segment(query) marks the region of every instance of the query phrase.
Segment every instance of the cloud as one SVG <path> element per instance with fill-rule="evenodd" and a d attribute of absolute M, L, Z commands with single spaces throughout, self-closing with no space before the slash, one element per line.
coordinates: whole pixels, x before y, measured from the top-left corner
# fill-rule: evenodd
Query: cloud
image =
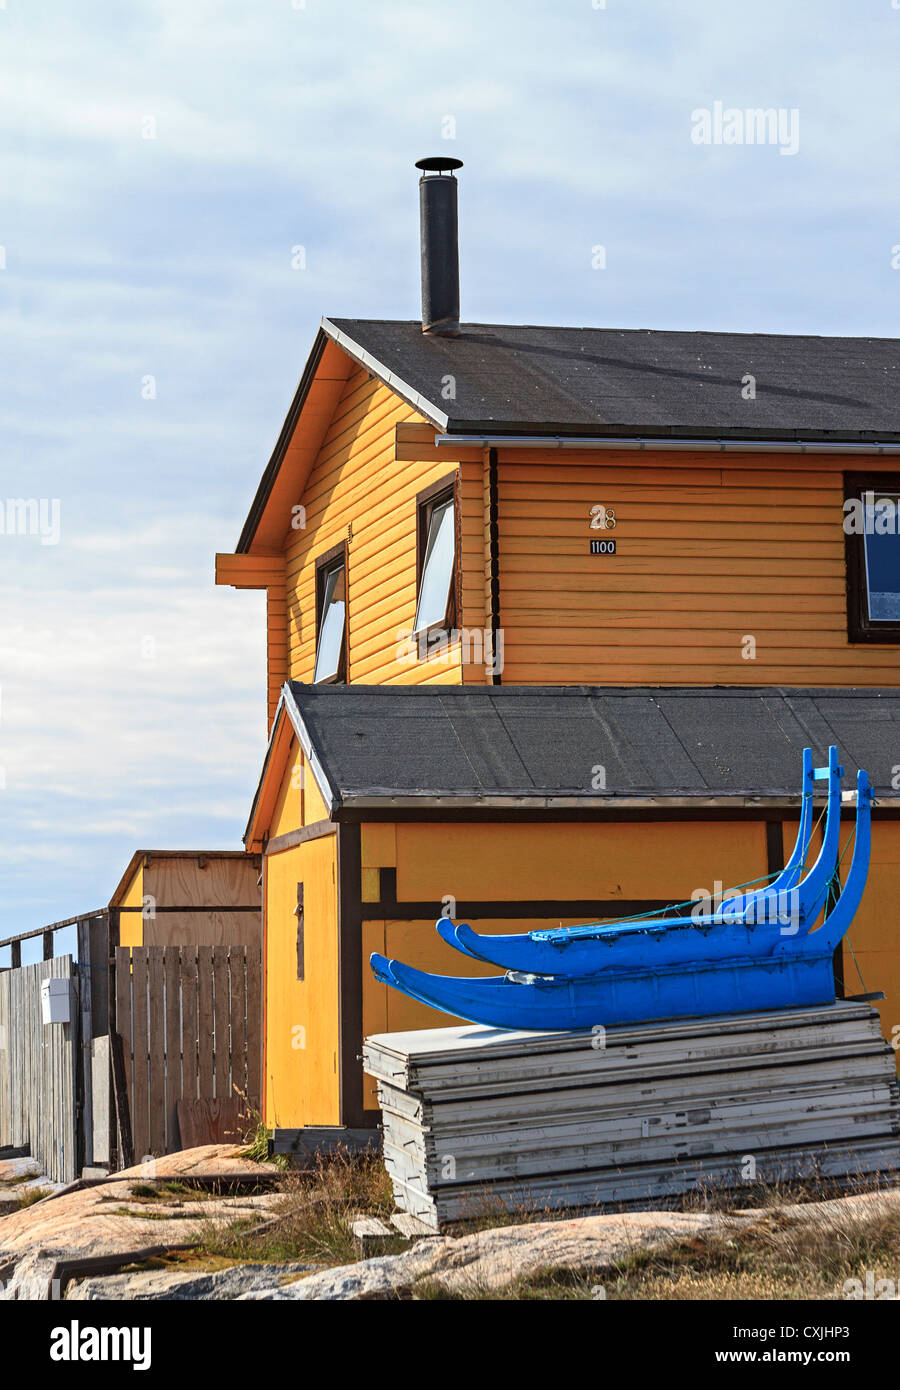
<path fill-rule="evenodd" d="M 0 153 L 5 167 L 0 496 L 60 499 L 61 544 L 44 548 L 23 537 L 0 539 L 0 757 L 8 782 L 0 797 L 0 935 L 102 902 L 137 845 L 236 845 L 264 746 L 265 665 L 262 596 L 212 587 L 213 552 L 232 548 L 323 314 L 412 318 L 419 311 L 416 158 L 444 148 L 445 116 L 457 123 L 451 150 L 465 160 L 460 189 L 464 316 L 489 321 L 875 334 L 896 332 L 899 274 L 890 270 L 890 247 L 900 241 L 893 186 L 900 113 L 895 97 L 900 11 L 821 1 L 814 13 L 773 0 L 741 8 L 707 1 L 611 0 L 600 10 L 586 0 L 457 0 L 451 5 L 359 0 L 113 0 L 94 8 L 50 0 L 0 10 L 6 77 L 0 100 Z M 715 102 L 801 108 L 801 151 L 794 160 L 749 147 L 699 149 L 690 142 L 691 110 Z M 291 270 L 293 245 L 307 247 L 307 271 Z M 592 247 L 607 246 L 607 271 L 592 270 Z M 145 376 L 155 377 L 155 398 L 141 393 Z"/>

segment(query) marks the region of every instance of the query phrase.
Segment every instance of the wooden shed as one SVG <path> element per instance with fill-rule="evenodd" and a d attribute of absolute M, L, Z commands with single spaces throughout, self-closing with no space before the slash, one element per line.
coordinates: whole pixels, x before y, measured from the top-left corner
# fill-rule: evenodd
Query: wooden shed
<path fill-rule="evenodd" d="M 110 901 L 109 908 L 118 914 L 118 943 L 124 947 L 194 945 L 259 946 L 261 939 L 261 856 L 240 851 L 139 850 L 134 853 Z"/>

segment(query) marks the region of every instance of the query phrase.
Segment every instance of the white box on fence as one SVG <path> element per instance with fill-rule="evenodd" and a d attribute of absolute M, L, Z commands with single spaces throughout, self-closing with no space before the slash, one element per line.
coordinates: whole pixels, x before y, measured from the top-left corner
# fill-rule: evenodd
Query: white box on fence
<path fill-rule="evenodd" d="M 69 979 L 51 978 L 43 980 L 41 987 L 42 1018 L 44 1025 L 70 1023 L 70 983 Z"/>

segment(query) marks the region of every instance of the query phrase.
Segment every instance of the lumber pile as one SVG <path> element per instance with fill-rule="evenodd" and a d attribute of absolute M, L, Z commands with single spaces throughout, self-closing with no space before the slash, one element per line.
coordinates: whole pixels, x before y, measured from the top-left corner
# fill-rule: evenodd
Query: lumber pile
<path fill-rule="evenodd" d="M 383 1118 L 384 1155 L 398 1206 L 436 1230 L 447 1221 L 472 1219 L 498 1206 L 518 1210 L 634 1203 L 664 1205 L 693 1188 L 818 1176 L 845 1183 L 873 1173 L 900 1174 L 900 1097 L 893 1049 L 882 1039 L 877 1011 L 868 1003 L 841 1001 L 827 1006 L 561 1033 L 512 1032 L 473 1025 L 370 1036 L 364 1044 L 364 1069 L 376 1079 Z"/>

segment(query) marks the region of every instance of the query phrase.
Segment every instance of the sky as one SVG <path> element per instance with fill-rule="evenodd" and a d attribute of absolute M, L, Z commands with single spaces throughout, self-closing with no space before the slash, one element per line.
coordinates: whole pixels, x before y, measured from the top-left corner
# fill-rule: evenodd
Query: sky
<path fill-rule="evenodd" d="M 419 316 L 417 157 L 449 153 L 459 158 L 462 313 L 466 321 L 893 336 L 900 321 L 900 0 L 466 0 L 0 0 L 0 863 L 0 938 L 106 904 L 134 850 L 239 848 L 265 747 L 264 595 L 213 586 L 214 552 L 232 551 L 322 316 L 413 318 Z M 776 109 L 784 137 L 751 145 L 732 111 Z M 34 501 L 19 521 L 10 499 Z"/>

